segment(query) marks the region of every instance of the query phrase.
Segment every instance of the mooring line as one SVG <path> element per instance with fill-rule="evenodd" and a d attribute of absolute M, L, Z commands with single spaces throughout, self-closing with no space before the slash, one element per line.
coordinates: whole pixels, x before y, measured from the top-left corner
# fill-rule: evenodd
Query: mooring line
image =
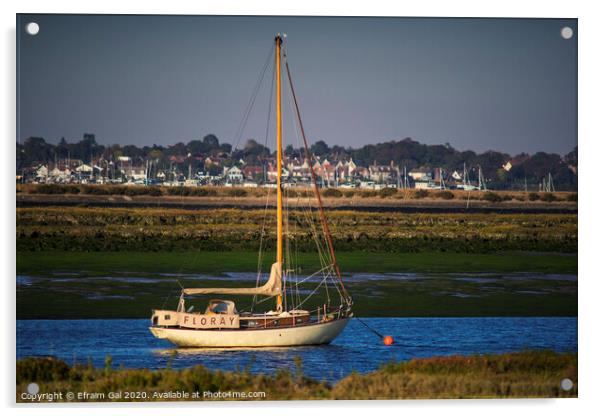
<path fill-rule="evenodd" d="M 372 332 L 382 339 L 384 336 L 380 333 L 371 327 L 361 319 L 359 317 L 355 317 L 355 319 L 356 319 Z"/>
<path fill-rule="evenodd" d="M 384 341 L 386 337 L 376 330 L 371 327 L 359 317 L 355 317 L 353 318 L 357 320 L 363 325 L 370 331 L 376 335 L 381 339 Z M 417 348 L 418 346 L 406 344 L 402 344 L 395 342 L 394 344 L 391 337 L 388 338 L 391 338 L 391 344 L 384 344 L 388 346 L 400 347 L 413 348 Z M 413 357 L 417 357 L 417 355 L 412 353 L 405 350 L 405 353 Z"/>

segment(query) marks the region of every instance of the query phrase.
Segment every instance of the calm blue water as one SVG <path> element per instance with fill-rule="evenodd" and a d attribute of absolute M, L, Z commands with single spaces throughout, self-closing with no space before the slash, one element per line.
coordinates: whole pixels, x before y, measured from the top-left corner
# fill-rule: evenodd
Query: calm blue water
<path fill-rule="evenodd" d="M 299 356 L 303 359 L 303 371 L 308 376 L 333 382 L 347 375 L 354 370 L 361 373 L 373 371 L 385 362 L 440 355 L 511 352 L 526 349 L 550 349 L 562 352 L 577 352 L 577 318 L 548 317 L 504 318 L 365 318 L 364 321 L 381 333 L 393 336 L 396 343 L 388 347 L 356 320 L 352 320 L 342 334 L 331 345 L 291 348 L 228 350 L 204 350 L 176 349 L 166 341 L 155 339 L 148 330 L 149 319 L 95 320 L 17 320 L 17 357 L 52 355 L 71 363 L 86 363 L 90 358 L 95 366 L 103 366 L 106 355 L 112 356 L 114 365 L 134 368 L 165 368 L 171 359 L 173 369 L 200 364 L 213 369 L 232 370 L 249 366 L 253 372 L 272 372 L 279 368 L 294 368 L 294 357 Z"/>

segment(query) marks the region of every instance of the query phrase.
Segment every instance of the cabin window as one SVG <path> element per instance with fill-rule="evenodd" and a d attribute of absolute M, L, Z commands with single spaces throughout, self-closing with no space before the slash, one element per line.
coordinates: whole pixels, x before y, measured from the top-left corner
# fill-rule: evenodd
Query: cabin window
<path fill-rule="evenodd" d="M 273 323 L 274 326 L 278 326 L 279 324 L 279 320 L 274 320 Z"/>
<path fill-rule="evenodd" d="M 153 325 L 157 325 L 158 323 L 158 316 L 154 316 L 152 320 Z"/>
<path fill-rule="evenodd" d="M 219 303 L 212 304 L 211 311 L 218 314 L 227 314 L 228 312 L 228 306 L 226 303 L 221 302 Z"/>
<path fill-rule="evenodd" d="M 164 319 L 166 320 L 170 320 L 171 319 L 170 315 L 164 315 Z"/>

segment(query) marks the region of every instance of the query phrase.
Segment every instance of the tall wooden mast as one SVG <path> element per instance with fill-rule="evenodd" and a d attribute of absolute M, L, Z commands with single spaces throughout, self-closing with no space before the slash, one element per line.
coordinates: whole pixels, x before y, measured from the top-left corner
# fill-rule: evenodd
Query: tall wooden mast
<path fill-rule="evenodd" d="M 276 261 L 282 274 L 283 256 L 283 207 L 282 184 L 282 123 L 281 100 L 281 51 L 282 39 L 279 34 L 275 39 L 275 45 L 276 49 L 275 53 L 276 61 L 275 65 L 276 77 L 276 117 L 277 121 L 276 126 L 277 148 L 277 236 L 277 252 Z M 277 311 L 282 311 L 282 295 L 277 295 Z"/>

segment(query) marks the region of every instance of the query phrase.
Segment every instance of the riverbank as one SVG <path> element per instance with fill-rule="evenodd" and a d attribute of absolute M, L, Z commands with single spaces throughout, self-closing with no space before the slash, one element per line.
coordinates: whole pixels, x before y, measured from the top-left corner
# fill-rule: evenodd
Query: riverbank
<path fill-rule="evenodd" d="M 303 362 L 296 358 L 296 371 L 280 370 L 273 374 L 252 375 L 246 368 L 236 372 L 212 371 L 200 365 L 181 370 L 164 369 L 158 370 L 115 369 L 110 358 L 106 360 L 104 368 L 95 368 L 90 365 L 69 366 L 65 362 L 51 358 L 26 358 L 17 362 L 16 379 L 16 402 L 36 402 L 26 395 L 28 383 L 34 382 L 39 385 L 39 394 L 56 393 L 53 401 L 141 401 L 252 400 L 320 400 L 481 398 L 578 397 L 577 354 L 562 354 L 549 351 L 529 351 L 508 354 L 437 357 L 385 364 L 377 371 L 366 374 L 353 374 L 334 384 L 310 378 L 303 374 Z M 567 378 L 573 382 L 572 388 L 568 391 L 561 389 L 560 382 Z M 134 396 L 125 397 L 125 392 L 137 392 Z M 75 398 L 70 400 L 67 392 L 75 393 Z M 78 396 L 79 392 L 88 392 L 88 396 Z M 242 398 L 240 392 L 253 393 Z"/>

